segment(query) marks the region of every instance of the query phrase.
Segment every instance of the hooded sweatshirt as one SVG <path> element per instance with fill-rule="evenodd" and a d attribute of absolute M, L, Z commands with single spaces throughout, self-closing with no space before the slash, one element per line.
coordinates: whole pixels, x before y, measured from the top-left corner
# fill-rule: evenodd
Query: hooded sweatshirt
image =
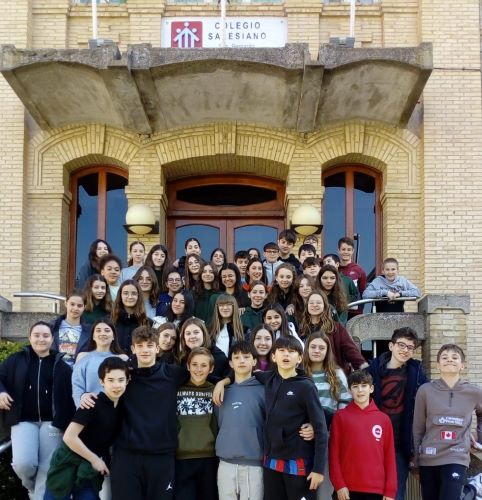
<path fill-rule="evenodd" d="M 223 404 L 218 411 L 218 422 L 219 430 L 216 442 L 216 455 L 226 462 L 244 465 L 254 465 L 261 466 L 263 454 L 263 431 L 265 415 L 265 406 L 264 387 L 252 376 L 241 383 L 235 383 L 226 387 Z"/>
<path fill-rule="evenodd" d="M 384 275 L 380 275 L 367 285 L 367 287 L 363 293 L 362 299 L 381 298 L 388 297 L 388 292 L 399 293 L 401 297 L 421 297 L 421 292 L 417 287 L 403 276 L 397 276 L 395 280 L 389 281 Z M 402 312 L 404 309 L 404 302 L 399 301 L 391 304 L 383 302 L 377 304 L 377 311 L 384 312 Z M 392 308 L 386 308 L 385 305 L 392 305 Z"/>
<path fill-rule="evenodd" d="M 472 414 L 475 408 L 477 419 L 478 442 L 482 441 L 482 389 L 466 380 L 459 380 L 451 389 L 443 379 L 437 379 L 420 387 L 416 395 L 413 428 L 413 436 L 415 452 L 415 465 L 430 466 L 453 464 L 468 466 L 470 461 L 470 430 L 472 418 Z"/>
<path fill-rule="evenodd" d="M 379 410 L 372 400 L 369 405 L 363 409 L 353 402 L 343 409 L 338 410 L 333 418 L 330 434 L 329 456 L 330 478 L 336 491 L 346 486 L 351 491 L 383 495 L 395 499 L 397 488 L 397 477 L 392 426 L 389 417 Z"/>
<path fill-rule="evenodd" d="M 341 264 L 339 267 L 339 271 L 349 278 L 354 282 L 358 289 L 361 295 L 365 290 L 367 285 L 367 281 L 366 274 L 362 267 L 355 263 L 351 262 L 346 265 L 342 266 Z"/>

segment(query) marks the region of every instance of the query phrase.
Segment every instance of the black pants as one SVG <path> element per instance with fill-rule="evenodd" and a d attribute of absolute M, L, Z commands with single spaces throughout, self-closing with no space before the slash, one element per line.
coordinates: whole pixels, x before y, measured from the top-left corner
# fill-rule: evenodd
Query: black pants
<path fill-rule="evenodd" d="M 384 495 L 373 493 L 356 492 L 350 491 L 350 500 L 382 500 Z"/>
<path fill-rule="evenodd" d="M 112 461 L 111 472 L 112 498 L 116 500 L 172 500 L 174 491 L 174 471 L 175 459 L 174 454 L 152 455 L 133 452 L 118 448 L 114 450 Z"/>
<path fill-rule="evenodd" d="M 420 466 L 420 477 L 423 500 L 459 500 L 464 485 L 467 467 L 457 464 L 449 464 L 438 466 Z"/>
<path fill-rule="evenodd" d="M 309 483 L 306 476 L 302 476 L 292 475 L 275 471 L 267 468 L 263 468 L 264 494 L 264 500 L 299 500 L 303 498 L 307 500 L 316 500 L 316 490 L 309 490 Z"/>
<path fill-rule="evenodd" d="M 205 458 L 176 460 L 175 469 L 175 483 L 174 498 L 177 500 L 218 500 L 217 476 L 217 472 L 219 461 L 216 456 L 211 458 Z"/>

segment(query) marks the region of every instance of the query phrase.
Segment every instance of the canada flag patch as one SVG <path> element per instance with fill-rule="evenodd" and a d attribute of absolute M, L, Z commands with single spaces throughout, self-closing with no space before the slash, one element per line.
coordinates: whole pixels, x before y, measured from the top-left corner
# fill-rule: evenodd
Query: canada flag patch
<path fill-rule="evenodd" d="M 443 440 L 455 440 L 457 436 L 455 431 L 441 431 L 440 436 L 442 441 Z"/>

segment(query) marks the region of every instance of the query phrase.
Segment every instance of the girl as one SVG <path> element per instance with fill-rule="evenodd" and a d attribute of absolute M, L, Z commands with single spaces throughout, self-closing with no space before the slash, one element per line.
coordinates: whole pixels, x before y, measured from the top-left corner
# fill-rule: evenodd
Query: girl
<path fill-rule="evenodd" d="M 263 314 L 263 322 L 270 326 L 275 334 L 275 340 L 280 337 L 286 337 L 293 336 L 299 341 L 302 346 L 305 346 L 297 334 L 296 329 L 293 323 L 289 322 L 284 308 L 279 303 L 274 303 L 267 306 Z"/>
<path fill-rule="evenodd" d="M 210 260 L 214 266 L 214 270 L 216 274 L 217 275 L 218 275 L 220 270 L 225 263 L 227 263 L 227 259 L 225 251 L 221 248 L 215 248 L 211 254 Z"/>
<path fill-rule="evenodd" d="M 180 274 L 176 268 L 171 268 L 168 272 L 165 284 L 167 291 L 160 294 L 158 302 L 156 309 L 156 316 L 166 316 L 171 304 L 173 296 L 178 292 L 183 289 L 183 282 L 182 278 Z"/>
<path fill-rule="evenodd" d="M 249 260 L 255 258 L 260 259 L 261 257 L 260 251 L 256 248 L 254 247 L 252 247 L 248 249 Z"/>
<path fill-rule="evenodd" d="M 262 261 L 256 257 L 249 260 L 247 265 L 246 272 L 245 284 L 243 286 L 243 290 L 248 291 L 249 289 L 249 283 L 252 281 L 262 281 L 263 283 L 267 283 L 265 271 Z"/>
<path fill-rule="evenodd" d="M 82 293 L 76 289 L 68 293 L 65 303 L 67 313 L 56 318 L 52 324 L 53 348 L 64 354 L 63 360 L 72 367 L 78 354 L 86 349 L 90 336 L 91 326 L 86 323 L 82 317 L 85 305 Z"/>
<path fill-rule="evenodd" d="M 76 287 L 80 288 L 84 287 L 87 280 L 91 275 L 100 273 L 100 259 L 105 255 L 112 253 L 112 250 L 109 244 L 103 239 L 97 239 L 92 242 L 90 247 L 87 260 L 80 269 L 76 281 Z"/>
<path fill-rule="evenodd" d="M 157 279 L 159 290 L 163 292 L 167 291 L 165 284 L 167 279 L 167 275 L 170 265 L 167 248 L 163 245 L 159 244 L 155 244 L 150 250 L 147 256 L 145 261 L 145 265 L 150 266 L 154 271 Z"/>
<path fill-rule="evenodd" d="M 262 323 L 252 329 L 250 338 L 250 342 L 257 354 L 256 364 L 253 370 L 266 371 L 272 369 L 271 354 L 271 350 L 274 343 L 274 333 L 271 327 L 266 324 Z"/>
<path fill-rule="evenodd" d="M 229 365 L 227 357 L 216 345 L 212 345 L 209 334 L 203 321 L 198 318 L 192 317 L 185 321 L 181 329 L 180 337 L 179 360 L 180 364 L 185 366 L 190 352 L 196 347 L 204 347 L 209 349 L 214 358 L 214 365 L 213 376 L 219 378 L 224 377 L 229 371 Z"/>
<path fill-rule="evenodd" d="M 312 279 L 306 276 L 302 275 L 297 277 L 294 284 L 293 293 L 293 304 L 295 309 L 294 316 L 298 323 L 300 325 L 305 308 L 306 302 L 310 293 L 315 289 L 315 285 Z"/>
<path fill-rule="evenodd" d="M 289 315 L 293 315 L 295 310 L 293 303 L 294 301 L 294 282 L 296 275 L 295 269 L 291 264 L 283 263 L 276 270 L 272 288 L 267 299 L 271 303 L 280 303 Z"/>
<path fill-rule="evenodd" d="M 201 265 L 199 273 L 200 279 L 195 282 L 193 293 L 195 306 L 194 315 L 209 324 L 211 320 L 212 312 L 209 308 L 209 301 L 212 296 L 217 293 L 218 287 L 217 275 L 215 269 L 215 265 L 211 262 L 206 262 Z"/>
<path fill-rule="evenodd" d="M 238 268 L 235 264 L 229 263 L 224 265 L 220 272 L 220 286 L 219 284 L 220 291 L 233 296 L 236 298 L 239 308 L 245 308 L 250 302 L 248 296 L 241 283 L 241 276 Z M 215 298 L 213 297 L 210 301 L 210 308 L 214 309 Z"/>
<path fill-rule="evenodd" d="M 159 290 L 155 273 L 151 267 L 146 265 L 140 267 L 132 279 L 137 282 L 141 288 L 144 305 L 147 317 L 153 319 L 156 315 L 156 308 L 159 297 Z"/>
<path fill-rule="evenodd" d="M 102 319 L 95 322 L 92 327 L 91 336 L 86 352 L 80 353 L 75 363 L 72 375 L 72 394 L 74 401 L 76 407 L 89 408 L 93 407 L 98 393 L 103 390 L 99 380 L 98 369 L 103 360 L 108 357 L 115 356 L 120 356 L 124 361 L 128 361 L 128 356 L 122 351 L 118 343 L 115 328 L 111 321 L 106 319 Z"/>
<path fill-rule="evenodd" d="M 54 340 L 50 326 L 45 321 L 39 321 L 32 326 L 29 333 L 29 345 L 20 351 L 9 356 L 0 366 L 0 408 L 3 412 L 4 424 L 11 429 L 12 453 L 12 467 L 24 486 L 28 490 L 30 499 L 42 500 L 44 495 L 46 476 L 52 454 L 62 441 L 62 433 L 69 423 L 75 410 L 72 398 L 71 369 L 62 359 L 63 354 L 50 350 Z"/>
<path fill-rule="evenodd" d="M 159 335 L 160 357 L 163 361 L 170 363 L 174 363 L 175 361 L 174 353 L 176 349 L 175 348 L 178 337 L 176 326 L 170 322 L 166 322 L 158 328 Z"/>
<path fill-rule="evenodd" d="M 212 345 L 215 345 L 222 350 L 227 358 L 229 349 L 234 341 L 244 340 L 243 328 L 236 299 L 232 295 L 222 294 L 217 297 L 215 305 L 215 311 L 212 319 L 210 331 L 210 338 Z"/>
<path fill-rule="evenodd" d="M 120 286 L 119 281 L 122 265 L 121 260 L 117 256 L 112 254 L 108 254 L 103 256 L 99 264 L 100 268 L 100 273 L 106 280 L 109 287 L 109 291 L 113 302 L 115 300 Z"/>
<path fill-rule="evenodd" d="M 112 300 L 108 288 L 107 282 L 104 277 L 98 274 L 93 274 L 87 281 L 83 291 L 83 297 L 85 306 L 82 318 L 87 324 L 92 324 L 97 320 L 110 315 L 112 307 Z"/>
<path fill-rule="evenodd" d="M 348 311 L 346 294 L 345 289 L 340 276 L 336 267 L 329 265 L 324 265 L 320 270 L 318 277 L 320 288 L 327 295 L 329 303 L 333 306 L 337 313 L 338 317 L 338 321 L 344 325 L 346 324 L 348 317 Z"/>
<path fill-rule="evenodd" d="M 178 259 L 173 263 L 174 267 L 177 267 L 181 275 L 184 276 L 186 264 L 186 256 L 190 254 L 195 254 L 201 257 L 201 244 L 197 238 L 191 237 L 186 240 L 184 246 L 185 255 Z"/>
<path fill-rule="evenodd" d="M 194 312 L 194 303 L 192 294 L 189 291 L 185 290 L 175 294 L 171 303 L 166 317 L 164 322 L 171 322 L 175 324 L 177 329 L 180 329 L 185 321 L 189 318 L 193 316 Z"/>
<path fill-rule="evenodd" d="M 251 304 L 246 307 L 241 317 L 241 322 L 247 335 L 249 335 L 251 330 L 262 322 L 263 309 L 266 297 L 267 297 L 267 286 L 261 281 L 252 281 L 250 284 L 250 290 L 248 294 Z"/>
<path fill-rule="evenodd" d="M 184 283 L 187 290 L 192 290 L 199 279 L 201 266 L 203 264 L 203 260 L 196 254 L 189 254 L 186 258 L 186 264 L 184 278 Z"/>
<path fill-rule="evenodd" d="M 315 291 L 310 294 L 301 325 L 300 330 L 302 337 L 307 338 L 315 329 L 324 332 L 330 341 L 336 364 L 348 375 L 352 367 L 357 370 L 362 369 L 368 366 L 360 351 L 353 341 L 350 335 L 340 323 L 334 321 L 332 317 L 327 297 L 322 291 Z"/>
<path fill-rule="evenodd" d="M 306 375 L 312 378 L 318 391 L 319 399 L 325 415 L 328 429 L 330 428 L 331 421 L 336 411 L 347 406 L 352 399 L 344 372 L 336 366 L 333 356 L 329 339 L 323 332 L 315 332 L 308 337 L 303 355 L 302 365 Z M 327 464 L 324 473 L 324 479 L 317 491 L 317 499 L 322 500 L 327 499 L 332 497 L 333 487 L 329 479 L 329 469 Z"/>
<path fill-rule="evenodd" d="M 129 248 L 129 252 L 128 267 L 122 269 L 120 279 L 121 283 L 128 279 L 132 279 L 134 275 L 140 267 L 144 264 L 145 252 L 145 245 L 139 241 L 135 241 L 130 244 Z"/>
<path fill-rule="evenodd" d="M 478 443 L 482 442 L 482 388 L 461 379 L 461 373 L 465 368 L 465 354 L 459 346 L 454 344 L 444 344 L 437 353 L 437 365 L 441 378 L 422 385 L 416 393 L 413 427 L 413 439 L 415 455 L 414 462 L 419 469 L 423 500 L 459 500 L 465 480 L 466 473 L 470 460 L 471 431 L 472 415 L 475 409 L 477 420 Z"/>
<path fill-rule="evenodd" d="M 120 347 L 126 353 L 131 353 L 131 340 L 133 330 L 139 326 L 144 325 L 152 325 L 152 321 L 146 316 L 142 294 L 142 290 L 136 281 L 129 279 L 122 283 L 112 310 L 111 318 L 116 330 Z"/>

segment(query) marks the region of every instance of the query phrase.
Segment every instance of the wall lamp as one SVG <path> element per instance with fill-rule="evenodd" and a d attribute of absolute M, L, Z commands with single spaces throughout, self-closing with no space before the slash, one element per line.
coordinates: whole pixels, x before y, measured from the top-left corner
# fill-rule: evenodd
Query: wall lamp
<path fill-rule="evenodd" d="M 297 233 L 304 236 L 321 233 L 323 226 L 321 223 L 321 214 L 316 208 L 310 205 L 302 205 L 294 210 L 291 220 L 291 228 Z"/>
<path fill-rule="evenodd" d="M 124 226 L 125 230 L 130 234 L 140 235 L 153 234 L 159 234 L 159 221 L 156 221 L 152 210 L 147 206 L 140 204 L 136 204 L 129 208 L 126 214 L 126 223 Z"/>

